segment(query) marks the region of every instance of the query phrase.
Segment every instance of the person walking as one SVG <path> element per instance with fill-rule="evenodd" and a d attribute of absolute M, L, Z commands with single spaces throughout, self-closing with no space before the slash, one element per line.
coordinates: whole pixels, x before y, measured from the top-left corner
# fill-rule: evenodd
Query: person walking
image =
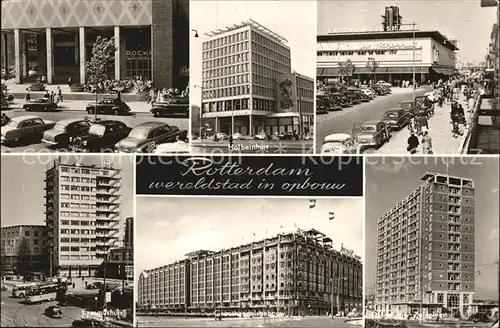
<path fill-rule="evenodd" d="M 68 86 L 71 87 L 73 85 L 73 81 L 71 76 L 69 76 L 68 81 Z"/>
<path fill-rule="evenodd" d="M 428 131 L 424 131 L 422 141 L 423 154 L 433 154 L 432 145 L 432 139 L 429 135 Z"/>
<path fill-rule="evenodd" d="M 231 133 L 229 136 L 229 146 L 232 147 L 233 145 L 233 136 Z"/>
<path fill-rule="evenodd" d="M 26 102 L 30 102 L 31 100 L 31 98 L 29 88 L 26 88 L 25 95 L 25 100 Z"/>
<path fill-rule="evenodd" d="M 426 113 L 425 113 L 422 111 L 420 111 L 416 119 L 418 128 L 417 129 L 418 134 L 421 135 L 426 131 L 428 131 L 429 127 L 428 126 L 428 119 Z"/>
<path fill-rule="evenodd" d="M 51 91 L 51 93 L 49 99 L 51 103 L 54 103 L 55 101 L 55 97 L 56 95 L 54 91 Z"/>
<path fill-rule="evenodd" d="M 418 138 L 415 134 L 414 132 L 411 132 L 410 136 L 407 141 L 408 146 L 406 150 L 410 152 L 410 154 L 416 154 L 418 150 L 419 142 Z"/>
<path fill-rule="evenodd" d="M 57 90 L 57 94 L 59 98 L 59 101 L 62 102 L 63 102 L 63 98 L 62 91 L 58 85 Z"/>

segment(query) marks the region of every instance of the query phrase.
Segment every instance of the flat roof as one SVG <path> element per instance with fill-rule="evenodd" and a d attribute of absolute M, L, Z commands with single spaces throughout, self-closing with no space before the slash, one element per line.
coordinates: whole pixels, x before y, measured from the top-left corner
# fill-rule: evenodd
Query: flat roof
<path fill-rule="evenodd" d="M 428 170 L 422 175 L 421 180 L 425 180 L 424 181 L 431 177 L 436 176 L 445 176 L 457 179 L 465 180 L 468 181 L 473 182 L 473 180 L 469 178 L 456 176 L 451 175 L 448 173 L 436 171 L 430 171 Z"/>
<path fill-rule="evenodd" d="M 447 48 L 453 51 L 460 50 L 456 45 L 456 41 L 448 38 L 437 30 L 419 31 L 421 30 L 411 31 L 404 31 L 391 31 L 387 32 L 383 31 L 351 32 L 345 33 L 335 33 L 319 35 L 317 37 L 317 42 L 328 41 L 346 41 L 367 40 L 392 39 L 413 38 L 414 32 L 416 38 L 431 38 L 440 43 Z"/>
<path fill-rule="evenodd" d="M 213 37 L 218 36 L 222 34 L 226 33 L 248 26 L 252 27 L 272 38 L 282 43 L 288 43 L 288 40 L 284 37 L 264 26 L 252 19 L 247 20 L 240 23 L 231 25 L 224 28 L 209 32 L 205 33 L 206 36 Z"/>

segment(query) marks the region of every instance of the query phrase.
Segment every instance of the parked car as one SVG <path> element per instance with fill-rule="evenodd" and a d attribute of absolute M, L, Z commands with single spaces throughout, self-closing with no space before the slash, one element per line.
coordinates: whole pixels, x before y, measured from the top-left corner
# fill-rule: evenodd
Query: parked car
<path fill-rule="evenodd" d="M 356 137 L 356 142 L 362 147 L 366 148 L 370 147 L 374 147 L 378 148 L 380 147 L 389 140 L 391 135 L 389 127 L 381 120 L 374 120 L 361 123 L 357 123 L 353 125 L 353 130 L 352 135 Z"/>
<path fill-rule="evenodd" d="M 341 94 L 342 94 L 348 99 L 350 103 L 354 105 L 362 103 L 360 97 L 352 92 L 348 91 L 342 91 Z"/>
<path fill-rule="evenodd" d="M 60 307 L 58 306 L 50 306 L 46 308 L 44 312 L 46 316 L 50 317 L 51 318 L 62 318 L 62 311 Z"/>
<path fill-rule="evenodd" d="M 257 134 L 254 137 L 255 140 L 260 140 L 264 141 L 265 140 L 269 140 L 270 138 L 270 137 L 267 133 L 263 132 L 261 132 Z"/>
<path fill-rule="evenodd" d="M 350 101 L 349 97 L 346 96 L 342 93 L 339 92 L 337 93 L 332 94 L 333 98 L 337 101 L 342 108 L 344 108 L 352 106 L 354 104 Z"/>
<path fill-rule="evenodd" d="M 371 97 L 362 92 L 360 89 L 348 89 L 347 91 L 351 92 L 353 94 L 362 102 L 369 102 L 371 99 Z"/>
<path fill-rule="evenodd" d="M 317 110 L 324 111 L 325 113 L 329 111 L 343 110 L 342 109 L 342 107 L 334 95 L 318 95 L 316 98 L 316 104 Z"/>
<path fill-rule="evenodd" d="M 180 115 L 185 117 L 189 117 L 189 97 L 175 97 L 163 102 L 155 102 L 153 103 L 150 111 L 153 115 L 155 117 L 173 115 Z"/>
<path fill-rule="evenodd" d="M 184 130 L 180 130 L 177 126 L 171 126 L 163 122 L 158 122 L 146 122 L 138 125 L 132 129 L 127 137 L 118 142 L 115 146 L 115 151 L 118 152 L 128 153 L 137 152 L 152 152 L 158 144 L 174 142 L 178 140 L 186 140 L 188 131 Z"/>
<path fill-rule="evenodd" d="M 253 138 L 247 135 L 242 134 L 242 133 L 237 132 L 232 134 L 233 140 L 248 140 L 253 139 Z"/>
<path fill-rule="evenodd" d="M 366 88 L 361 88 L 360 91 L 372 99 L 375 98 L 376 94 L 375 93 L 372 89 Z"/>
<path fill-rule="evenodd" d="M 378 81 L 376 84 L 382 86 L 389 87 L 389 89 L 392 85 L 389 83 L 383 80 Z"/>
<path fill-rule="evenodd" d="M 59 106 L 55 103 L 46 98 L 36 98 L 31 101 L 24 104 L 23 107 L 26 111 L 42 111 L 46 112 L 51 111 L 55 111 L 58 107 Z"/>
<path fill-rule="evenodd" d="M 113 120 L 108 120 L 106 121 L 102 121 L 91 124 L 91 125 L 87 133 L 70 139 L 70 148 L 75 151 L 80 152 L 100 152 L 112 150 L 119 141 L 127 137 L 132 130 L 122 122 Z"/>
<path fill-rule="evenodd" d="M 405 101 L 400 104 L 401 109 L 402 109 L 406 112 L 412 116 L 416 115 L 419 109 L 413 101 Z"/>
<path fill-rule="evenodd" d="M 53 128 L 44 132 L 42 138 L 42 142 L 58 147 L 65 147 L 69 146 L 70 142 L 70 138 L 74 138 L 82 135 L 87 133 L 89 129 L 91 124 L 88 120 L 82 119 L 65 119 L 56 123 Z"/>
<path fill-rule="evenodd" d="M 44 120 L 36 116 L 29 115 L 25 115 L 12 118 L 6 125 L 1 127 L 1 142 L 6 143 L 17 142 L 21 140 L 32 139 L 36 139 L 40 140 L 44 132 L 51 129 L 55 126 L 55 122 Z"/>
<path fill-rule="evenodd" d="M 217 140 L 227 140 L 229 139 L 229 135 L 226 133 L 220 132 L 218 132 L 208 137 L 208 139 L 215 140 L 215 137 L 217 137 Z"/>
<path fill-rule="evenodd" d="M 355 154 L 357 150 L 356 142 L 354 138 L 350 135 L 345 133 L 338 133 L 336 134 L 331 134 L 325 137 L 324 140 L 321 151 L 321 153 L 336 154 L 340 155 L 341 154 Z"/>
<path fill-rule="evenodd" d="M 473 314 L 468 318 L 469 321 L 473 321 L 475 323 L 482 322 L 486 323 L 491 321 L 490 318 L 487 313 L 481 312 Z"/>
<path fill-rule="evenodd" d="M 287 133 L 282 133 L 278 135 L 278 139 L 281 140 L 300 140 L 300 136 L 297 134 L 293 132 L 285 132 Z"/>
<path fill-rule="evenodd" d="M 157 145 L 153 153 L 156 154 L 177 153 L 175 154 L 185 153 L 189 153 L 189 143 L 184 141 L 175 141 L 177 142 L 166 143 Z"/>
<path fill-rule="evenodd" d="M 130 107 L 123 101 L 115 97 L 107 97 L 97 101 L 97 106 L 95 101 L 87 104 L 86 108 L 87 114 L 95 114 L 97 111 L 97 114 L 104 114 L 123 115 L 127 115 L 130 111 Z"/>
<path fill-rule="evenodd" d="M 383 115 L 382 120 L 390 129 L 395 130 L 400 130 L 406 126 L 407 126 L 410 121 L 411 117 L 409 113 L 402 109 L 391 109 L 386 111 Z"/>

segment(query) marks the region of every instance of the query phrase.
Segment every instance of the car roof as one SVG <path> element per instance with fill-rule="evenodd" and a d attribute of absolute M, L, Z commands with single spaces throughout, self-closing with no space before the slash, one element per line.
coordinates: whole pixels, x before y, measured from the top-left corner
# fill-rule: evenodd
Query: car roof
<path fill-rule="evenodd" d="M 151 121 L 149 122 L 145 122 L 140 124 L 135 127 L 134 126 L 134 130 L 139 129 L 146 129 L 155 128 L 163 126 L 167 126 L 168 124 L 163 122 L 159 122 L 155 121 L 156 122 Z"/>
<path fill-rule="evenodd" d="M 86 121 L 83 119 L 73 118 L 69 118 L 67 119 L 63 119 L 57 122 L 57 124 L 67 125 L 77 122 L 82 121 Z"/>
<path fill-rule="evenodd" d="M 369 121 L 363 122 L 362 125 L 372 125 L 377 124 L 382 122 L 379 120 L 371 120 Z"/>
<path fill-rule="evenodd" d="M 324 142 L 333 142 L 344 141 L 353 137 L 349 134 L 345 133 L 338 133 L 336 134 L 332 134 L 328 135 L 324 138 Z"/>
<path fill-rule="evenodd" d="M 93 124 L 101 125 L 106 126 L 110 126 L 118 124 L 124 124 L 123 122 L 115 120 L 107 120 L 105 121 L 100 121 L 92 123 Z"/>
<path fill-rule="evenodd" d="M 392 108 L 390 109 L 389 109 L 385 111 L 386 113 L 389 112 L 399 112 L 403 110 L 400 108 Z"/>
<path fill-rule="evenodd" d="M 18 121 L 22 121 L 32 119 L 40 119 L 40 117 L 33 115 L 23 115 L 21 116 L 13 117 L 12 120 Z"/>

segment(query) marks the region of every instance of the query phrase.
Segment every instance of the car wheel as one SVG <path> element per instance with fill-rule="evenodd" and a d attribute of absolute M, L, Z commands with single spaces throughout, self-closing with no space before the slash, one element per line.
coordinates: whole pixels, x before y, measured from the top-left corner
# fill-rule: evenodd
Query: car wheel
<path fill-rule="evenodd" d="M 119 116 L 120 115 L 120 111 L 117 109 L 114 110 L 114 115 Z"/>
<path fill-rule="evenodd" d="M 88 114 L 94 114 L 94 109 L 91 108 L 87 110 Z"/>
<path fill-rule="evenodd" d="M 19 298 L 24 298 L 24 294 L 22 292 L 20 295 L 19 293 Z"/>
<path fill-rule="evenodd" d="M 159 117 L 159 112 L 153 112 L 153 117 Z"/>
<path fill-rule="evenodd" d="M 29 111 L 27 112 L 31 111 L 31 107 L 26 107 L 26 111 Z"/>

